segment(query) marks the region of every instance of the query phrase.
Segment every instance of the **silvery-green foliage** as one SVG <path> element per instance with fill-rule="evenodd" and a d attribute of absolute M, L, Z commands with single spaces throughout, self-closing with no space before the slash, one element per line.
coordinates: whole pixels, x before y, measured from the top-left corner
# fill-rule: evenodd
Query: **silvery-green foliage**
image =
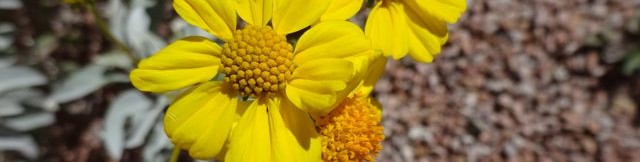
<path fill-rule="evenodd" d="M 4 68 L 0 69 L 0 94 L 9 90 L 33 86 L 42 85 L 46 83 L 46 77 L 31 68 L 24 66 L 16 66 L 12 67 Z"/>
<path fill-rule="evenodd" d="M 135 61 L 130 59 L 123 51 L 111 50 L 94 58 L 92 63 L 79 67 L 75 64 L 60 69 L 61 77 L 57 78 L 48 78 L 38 70 L 28 66 L 22 66 L 16 65 L 15 57 L 5 56 L 14 40 L 13 33 L 16 27 L 9 23 L 0 23 L 0 151 L 8 150 L 17 151 L 31 160 L 35 160 L 40 155 L 38 146 L 31 137 L 35 129 L 44 127 L 52 124 L 56 121 L 54 113 L 59 110 L 61 104 L 80 99 L 103 88 L 105 85 L 116 82 L 123 83 L 129 82 L 128 73 L 134 66 Z M 172 145 L 165 135 L 162 123 L 163 112 L 170 100 L 163 96 L 145 96 L 134 88 L 120 93 L 116 99 L 111 103 L 104 118 L 103 128 L 100 132 L 96 132 L 101 138 L 109 156 L 116 161 L 120 159 L 124 150 L 143 147 L 143 161 L 165 161 L 169 158 Z M 146 10 L 156 4 L 154 0 L 110 0 L 105 8 L 97 12 L 104 12 L 109 26 L 116 38 L 123 42 L 140 58 L 147 57 L 166 45 L 165 41 L 150 31 L 151 20 Z M 49 55 L 58 45 L 59 40 L 53 34 L 44 34 L 37 37 L 31 44 L 34 54 L 20 63 L 30 65 L 36 65 Z M 183 22 L 179 29 L 171 28 L 180 31 L 175 33 L 190 34 L 197 33 L 210 37 L 207 33 Z M 11 8 L 20 8 L 23 4 L 18 0 L 0 0 L 0 9 Z M 41 86 L 51 90 L 48 94 L 43 92 Z M 123 2 L 130 2 L 126 6 Z"/>
<path fill-rule="evenodd" d="M 124 92 L 119 95 L 110 106 L 105 117 L 104 130 L 100 133 L 109 154 L 114 160 L 120 159 L 124 149 L 130 149 L 138 147 L 144 144 L 146 139 L 150 138 L 148 149 L 147 154 L 157 153 L 169 148 L 168 141 L 164 135 L 162 128 L 158 131 L 158 127 L 163 127 L 157 124 L 161 121 L 160 116 L 168 103 L 167 99 L 163 97 L 158 97 L 154 103 L 148 98 L 138 91 L 133 89 Z M 145 157 L 145 161 L 152 161 L 157 157 Z M 152 131 L 153 127 L 157 130 Z"/>
<path fill-rule="evenodd" d="M 21 1 L 19 0 L 0 0 L 0 9 L 10 10 L 22 8 L 23 5 Z"/>
<path fill-rule="evenodd" d="M 23 115 L 18 116 L 6 119 L 6 121 L 2 123 L 4 126 L 16 131 L 23 132 L 29 131 L 38 128 L 49 125 L 51 125 L 55 120 L 53 113 L 49 112 L 39 111 L 41 112 L 26 113 Z"/>
<path fill-rule="evenodd" d="M 15 26 L 13 24 L 9 23 L 0 22 L 0 50 L 4 50 L 10 47 L 14 40 L 13 36 L 12 35 L 15 30 Z M 1 3 L 0 6 L 2 5 Z M 1 64 L 0 66 L 1 68 Z"/>
<path fill-rule="evenodd" d="M 95 64 L 108 67 L 114 67 L 123 69 L 127 70 L 131 70 L 133 67 L 133 61 L 123 52 L 119 50 L 113 50 L 102 54 L 98 56 L 94 59 Z"/>
<path fill-rule="evenodd" d="M 0 104 L 0 119 L 4 118 L 7 116 L 16 116 L 21 114 L 27 110 L 24 107 L 25 102 L 29 101 L 36 98 L 42 98 L 42 93 L 32 89 L 29 87 L 44 85 L 47 80 L 44 75 L 29 67 L 25 66 L 10 66 L 12 67 L 0 68 Z"/>
<path fill-rule="evenodd" d="M 171 148 L 174 148 L 170 141 L 165 134 L 163 124 L 161 119 L 154 126 L 152 132 L 150 132 L 149 139 L 148 143 L 144 147 L 143 154 L 143 158 L 145 162 L 167 162 L 170 157 Z"/>
<path fill-rule="evenodd" d="M 131 127 L 126 130 L 123 125 L 125 118 L 117 117 L 122 115 L 107 115 L 105 123 L 104 138 L 110 154 L 115 159 L 119 159 L 123 150 L 138 147 L 146 143 L 144 147 L 143 158 L 146 161 L 166 161 L 169 154 L 160 154 L 164 151 L 168 151 L 172 146 L 164 133 L 161 122 L 162 117 L 162 113 L 168 102 L 166 98 L 153 96 L 155 101 L 153 108 L 141 109 L 139 113 L 132 114 L 128 116 Z M 151 55 L 166 45 L 164 41 L 152 32 L 150 30 L 151 21 L 146 9 L 155 5 L 155 1 L 147 0 L 132 0 L 127 6 L 120 0 L 110 0 L 108 8 L 110 28 L 116 37 L 126 43 L 139 58 L 145 58 Z M 125 69 L 133 68 L 118 60 L 125 59 L 120 55 L 116 55 L 100 58 L 96 62 L 100 64 L 108 64 Z M 204 31 L 194 31 L 196 32 L 205 33 Z M 110 108 L 116 109 L 117 105 Z M 116 111 L 109 111 L 115 113 Z M 126 139 L 121 137 L 128 137 Z"/>
<path fill-rule="evenodd" d="M 0 119 L 4 116 L 11 116 L 20 114 L 24 112 L 25 111 L 23 107 L 16 101 L 7 99 L 0 98 Z"/>
<path fill-rule="evenodd" d="M 128 119 L 134 121 L 134 126 L 147 109 L 151 108 L 152 102 L 137 90 L 130 90 L 122 93 L 115 99 L 109 108 L 105 117 L 104 125 L 104 129 L 101 133 L 101 137 L 104 139 L 104 143 L 107 151 L 111 157 L 113 159 L 117 161 L 121 158 L 122 153 L 124 149 L 126 132 L 125 128 L 125 124 L 127 124 Z"/>
<path fill-rule="evenodd" d="M 126 141 L 125 146 L 127 148 L 134 148 L 139 146 L 143 144 L 146 138 L 150 132 L 149 132 L 153 127 L 155 123 L 158 123 L 158 120 L 168 103 L 167 99 L 164 97 L 158 97 L 156 102 L 153 108 L 148 110 L 145 114 L 139 114 L 142 116 L 135 116 L 137 117 L 134 124 L 128 140 Z"/>
<path fill-rule="evenodd" d="M 115 160 L 119 160 L 124 150 L 144 146 L 144 161 L 165 161 L 168 157 L 161 153 L 168 151 L 172 146 L 164 133 L 161 123 L 162 112 L 168 103 L 167 98 L 155 96 L 145 96 L 137 90 L 132 89 L 121 93 L 111 104 L 105 117 L 103 130 L 99 133 L 102 139 L 109 156 Z M 150 30 L 151 20 L 146 10 L 156 4 L 153 0 L 133 0 L 129 1 L 115 0 L 110 0 L 105 11 L 111 31 L 117 39 L 125 43 L 138 58 L 146 58 L 167 44 Z M 83 86 L 83 88 L 65 86 L 64 82 L 58 91 L 54 90 L 52 97 L 62 102 L 73 100 L 95 91 L 109 82 L 118 81 L 128 81 L 128 75 L 105 74 L 105 68 L 117 68 L 129 71 L 133 68 L 133 61 L 121 51 L 115 50 L 100 55 L 94 60 L 94 64 L 88 66 L 70 76 L 68 85 L 72 85 L 74 78 L 79 78 L 85 82 L 93 82 Z M 66 94 L 60 98 L 59 93 Z M 131 2 L 126 4 L 122 2 Z"/>
<path fill-rule="evenodd" d="M 127 77 L 123 74 L 117 73 L 105 73 L 108 67 L 96 64 L 92 64 L 72 72 L 69 77 L 65 78 L 59 83 L 53 87 L 53 91 L 49 97 L 49 99 L 56 101 L 58 103 L 63 103 L 80 98 L 97 90 L 101 88 L 105 85 L 112 82 L 126 82 L 128 81 Z"/>
<path fill-rule="evenodd" d="M 35 89 L 30 87 L 29 88 L 25 87 L 26 88 L 21 88 L 13 90 L 8 91 L 5 93 L 1 93 L 0 98 L 3 100 L 11 101 L 17 103 L 22 107 L 38 108 L 36 109 L 40 111 L 53 112 L 58 111 L 58 104 L 53 101 L 47 98 L 45 94 L 40 90 Z"/>
<path fill-rule="evenodd" d="M 129 4 L 125 5 L 122 0 L 111 0 L 107 9 L 108 16 L 110 17 L 109 24 L 111 30 L 116 38 L 126 43 L 133 52 L 140 58 L 145 58 L 152 54 L 166 45 L 166 43 L 159 37 L 149 30 L 151 26 L 151 20 L 149 16 L 146 12 L 146 9 L 155 5 L 155 1 L 147 0 L 131 0 Z"/>
<path fill-rule="evenodd" d="M 20 66 L 12 65 L 11 61 L 0 59 L 8 64 L 0 69 L 0 133 L 0 151 L 9 150 L 18 152 L 30 159 L 35 159 L 39 153 L 36 145 L 32 138 L 27 132 L 53 123 L 55 119 L 52 113 L 44 108 L 28 104 L 32 100 L 45 97 L 41 92 L 31 87 L 45 85 L 47 81 L 45 76 L 31 67 L 25 66 Z"/>
<path fill-rule="evenodd" d="M 15 64 L 16 60 L 15 57 L 11 57 L 8 56 L 0 58 L 0 68 L 8 68 L 14 64 Z"/>
<path fill-rule="evenodd" d="M 39 153 L 38 148 L 32 137 L 27 135 L 20 135 L 16 136 L 0 136 L 0 151 L 16 151 L 20 153 L 26 157 L 32 160 L 36 159 Z"/>

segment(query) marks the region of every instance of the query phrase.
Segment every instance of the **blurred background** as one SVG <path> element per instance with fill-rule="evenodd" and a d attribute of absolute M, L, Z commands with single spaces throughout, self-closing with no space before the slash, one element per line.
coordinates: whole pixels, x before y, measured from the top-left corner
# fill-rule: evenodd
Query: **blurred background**
<path fill-rule="evenodd" d="M 640 43 L 640 0 L 468 0 L 468 9 L 458 23 L 450 26 L 449 41 L 432 64 L 417 64 L 409 59 L 388 62 L 385 74 L 376 86 L 374 94 L 384 107 L 382 124 L 385 128 L 386 139 L 377 161 L 577 161 L 640 161 Z M 144 94 L 134 89 L 128 81 L 128 73 L 139 59 L 147 57 L 174 40 L 191 35 L 210 36 L 205 32 L 187 24 L 172 10 L 171 0 L 99 0 L 95 1 L 63 0 L 0 0 L 0 162 L 27 161 L 76 162 L 129 161 L 167 161 L 172 148 L 162 129 L 162 114 L 174 94 L 162 95 Z M 366 9 L 352 21 L 362 24 L 368 11 Z M 193 161 L 183 153 L 179 161 Z"/>

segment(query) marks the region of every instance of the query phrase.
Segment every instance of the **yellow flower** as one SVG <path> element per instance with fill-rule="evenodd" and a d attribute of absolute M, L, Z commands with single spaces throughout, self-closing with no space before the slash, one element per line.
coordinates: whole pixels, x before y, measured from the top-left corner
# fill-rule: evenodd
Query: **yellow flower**
<path fill-rule="evenodd" d="M 373 161 L 382 148 L 381 143 L 384 140 L 383 127 L 379 125 L 381 117 L 380 107 L 373 98 L 360 94 L 345 99 L 342 104 L 336 108 L 326 117 L 318 121 L 320 129 L 320 134 L 322 138 L 322 159 L 327 162 L 332 161 L 338 161 L 342 162 L 351 161 L 355 162 L 368 161 Z"/>
<path fill-rule="evenodd" d="M 379 49 L 386 55 L 390 55 L 397 60 L 403 57 L 408 53 L 414 60 L 425 63 L 431 62 L 436 54 L 441 52 L 441 46 L 447 41 L 448 35 L 447 23 L 455 23 L 457 20 L 466 9 L 466 0 L 378 0 L 376 4 L 370 13 L 365 26 L 365 34 L 371 38 L 374 48 Z"/>
<path fill-rule="evenodd" d="M 173 5 L 179 15 L 189 23 L 198 27 L 221 39 L 225 44 L 221 47 L 209 39 L 194 36 L 180 39 L 161 50 L 151 57 L 140 62 L 137 68 L 131 72 L 130 78 L 135 87 L 143 91 L 156 92 L 165 92 L 192 86 L 178 97 L 169 107 L 164 118 L 166 134 L 177 147 L 188 150 L 190 155 L 199 159 L 207 159 L 216 156 L 227 161 L 319 161 L 321 149 L 319 137 L 309 114 L 317 116 L 325 115 L 341 102 L 359 83 L 374 53 L 365 35 L 357 25 L 344 21 L 328 21 L 319 23 L 305 31 L 295 45 L 295 49 L 286 39 L 286 35 L 306 28 L 319 19 L 329 5 L 329 1 L 321 0 L 175 0 Z M 248 24 L 237 29 L 237 15 Z M 211 80 L 219 73 L 224 75 L 223 81 Z"/>
<path fill-rule="evenodd" d="M 320 21 L 335 20 L 345 20 L 350 18 L 356 14 L 361 8 L 363 4 L 364 0 L 331 0 L 331 2 L 329 6 L 323 15 L 321 16 Z"/>
<path fill-rule="evenodd" d="M 336 108 L 332 110 L 329 114 L 316 120 L 316 124 L 319 128 L 322 144 L 322 157 L 324 161 L 338 161 L 342 162 L 351 161 L 355 162 L 368 161 L 374 161 L 374 159 L 382 148 L 381 143 L 384 140 L 383 127 L 379 125 L 381 118 L 381 107 L 374 98 L 370 97 L 373 86 L 383 71 L 386 58 L 381 55 L 369 70 L 368 74 L 370 74 L 363 82 L 359 88 L 355 91 Z"/>

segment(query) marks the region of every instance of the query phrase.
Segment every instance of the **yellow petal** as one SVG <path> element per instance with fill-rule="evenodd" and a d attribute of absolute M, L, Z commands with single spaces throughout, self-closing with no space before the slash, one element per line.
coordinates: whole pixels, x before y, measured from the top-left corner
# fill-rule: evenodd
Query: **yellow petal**
<path fill-rule="evenodd" d="M 266 159 L 271 159 L 271 153 L 270 130 L 268 114 L 266 103 L 257 99 L 247 109 L 238 123 L 235 127 L 230 139 L 229 149 L 225 158 L 225 161 L 232 162 L 255 162 L 270 161 Z"/>
<path fill-rule="evenodd" d="M 259 26 L 265 26 L 271 18 L 273 10 L 273 0 L 237 0 L 238 3 L 237 8 L 238 15 L 247 22 L 252 25 Z"/>
<path fill-rule="evenodd" d="M 371 63 L 379 56 L 379 52 L 372 50 L 371 44 L 362 31 L 358 26 L 352 23 L 344 21 L 325 21 L 314 26 L 302 35 L 296 46 L 294 60 L 295 63 L 300 65 L 310 61 L 326 58 L 339 58 L 351 61 L 354 66 L 354 78 L 346 85 L 350 85 L 354 86 L 345 88 L 349 91 L 357 86 L 363 78 L 367 75 L 366 71 Z"/>
<path fill-rule="evenodd" d="M 441 49 L 442 41 L 435 35 L 429 32 L 429 30 L 420 27 L 416 25 L 411 25 L 412 33 L 410 36 L 409 44 L 410 48 L 409 54 L 416 61 L 424 63 L 428 63 L 432 62 L 435 56 L 440 53 Z M 446 39 L 447 36 L 443 37 Z"/>
<path fill-rule="evenodd" d="M 134 69 L 130 74 L 130 79 L 134 86 L 142 91 L 157 92 L 164 92 L 179 89 L 200 82 L 208 81 L 215 76 L 218 71 L 220 63 L 219 54 L 220 56 L 221 47 L 206 38 L 193 36 L 181 39 L 171 44 L 158 52 L 149 58 L 143 60 L 139 63 L 138 68 Z"/>
<path fill-rule="evenodd" d="M 328 8 L 322 16 L 320 21 L 335 20 L 345 20 L 350 18 L 356 14 L 362 7 L 364 0 L 331 0 L 331 3 Z"/>
<path fill-rule="evenodd" d="M 410 9 L 406 12 L 410 18 L 407 25 L 409 25 L 411 34 L 409 34 L 409 52 L 412 58 L 419 62 L 427 63 L 432 62 L 433 58 L 441 51 L 441 47 L 446 41 L 448 37 L 447 25 L 445 21 L 436 18 L 427 13 L 420 15 L 418 10 Z"/>
<path fill-rule="evenodd" d="M 302 35 L 296 45 L 294 57 L 294 63 L 299 64 L 303 64 L 306 62 L 323 58 L 344 58 L 362 55 L 362 54 L 371 50 L 371 43 L 365 36 L 360 28 L 355 24 L 345 21 L 325 21 L 327 22 L 322 22 L 312 27 Z"/>
<path fill-rule="evenodd" d="M 405 56 L 408 51 L 408 39 L 407 35 L 409 34 L 406 17 L 403 6 L 395 2 L 387 2 L 383 3 L 381 0 L 371 11 L 365 26 L 365 34 L 371 39 L 373 47 L 382 51 L 384 55 L 388 56 L 390 55 L 397 60 Z"/>
<path fill-rule="evenodd" d="M 224 88 L 221 82 L 208 82 L 197 86 L 183 93 L 181 97 L 175 100 L 166 112 L 164 120 L 165 130 L 168 136 L 175 145 L 182 149 L 188 150 L 191 156 L 198 159 L 207 159 L 212 158 L 218 154 L 223 147 L 231 129 L 237 105 L 237 100 L 232 96 L 225 93 L 229 89 Z"/>
<path fill-rule="evenodd" d="M 271 141 L 275 141 L 272 144 L 273 161 L 280 162 L 295 162 L 297 161 L 312 162 L 321 160 L 321 145 L 319 136 L 315 129 L 315 125 L 308 114 L 296 108 L 288 102 L 282 102 L 278 99 L 274 99 L 269 102 L 269 119 L 271 135 Z"/>
<path fill-rule="evenodd" d="M 344 97 L 358 84 L 352 81 L 353 77 L 355 76 L 352 62 L 342 59 L 320 59 L 318 60 L 310 61 L 302 65 L 295 70 L 286 88 L 286 94 L 289 100 L 296 106 L 301 109 L 314 114 L 326 114 L 336 105 L 344 99 Z"/>
<path fill-rule="evenodd" d="M 321 16 L 326 10 L 330 3 L 330 0 L 274 0 L 275 8 L 273 12 L 272 24 L 276 32 L 281 35 L 284 35 L 295 32 L 304 28 L 319 20 Z"/>
<path fill-rule="evenodd" d="M 426 1 L 426 0 L 419 1 L 413 0 L 403 1 L 404 4 L 418 13 L 420 17 L 429 17 L 429 18 L 433 17 L 438 19 L 443 20 L 449 23 L 455 23 L 466 9 L 466 0 L 430 0 Z"/>
<path fill-rule="evenodd" d="M 236 20 L 235 3 L 230 0 L 174 0 L 173 6 L 178 14 L 189 23 L 202 29 L 217 37 L 226 41 L 231 40 L 236 27 Z"/>
<path fill-rule="evenodd" d="M 305 88 L 321 93 L 329 93 L 341 90 L 346 87 L 346 82 L 350 80 L 353 76 L 353 63 L 346 60 L 340 59 L 321 59 L 308 62 L 299 66 L 293 73 L 289 83 L 287 84 L 301 88 Z"/>
<path fill-rule="evenodd" d="M 338 105 L 337 97 L 335 94 L 331 94 L 319 93 L 296 87 L 292 86 L 286 86 L 286 94 L 289 101 L 297 107 L 306 112 L 308 112 L 316 116 L 322 116 L 328 114 L 332 109 L 334 107 Z"/>
<path fill-rule="evenodd" d="M 369 66 L 367 69 L 367 71 L 363 80 L 356 90 L 356 92 L 360 93 L 361 95 L 368 96 L 372 92 L 375 85 L 384 72 L 387 60 L 387 58 L 382 56 L 383 55 L 378 55 L 372 62 L 368 64 Z"/>

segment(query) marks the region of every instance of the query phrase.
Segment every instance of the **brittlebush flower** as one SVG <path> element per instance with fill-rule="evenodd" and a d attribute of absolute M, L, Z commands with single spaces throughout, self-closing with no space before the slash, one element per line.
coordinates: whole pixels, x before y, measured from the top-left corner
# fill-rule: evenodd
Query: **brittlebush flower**
<path fill-rule="evenodd" d="M 322 147 L 322 159 L 326 162 L 352 162 L 373 161 L 382 148 L 381 143 L 384 139 L 383 128 L 380 124 L 382 108 L 378 102 L 370 96 L 373 87 L 383 72 L 386 59 L 385 57 L 380 56 L 366 74 L 369 74 L 359 87 L 354 91 L 337 107 L 332 110 L 329 114 L 316 119 L 316 123 L 321 137 Z"/>
<path fill-rule="evenodd" d="M 228 161 L 321 161 L 320 140 L 310 115 L 319 116 L 325 115 L 344 100 L 359 83 L 373 55 L 370 42 L 357 25 L 344 21 L 328 21 L 315 24 L 303 33 L 294 46 L 287 41 L 286 35 L 303 29 L 318 21 L 329 5 L 328 0 L 175 0 L 173 5 L 179 15 L 189 23 L 203 29 L 225 42 L 221 46 L 206 38 L 194 36 L 177 40 L 147 59 L 141 61 L 136 69 L 131 72 L 130 78 L 134 86 L 142 91 L 157 92 L 167 92 L 191 86 L 178 97 L 169 107 L 164 117 L 165 131 L 176 147 L 187 150 L 192 157 L 200 159 L 217 158 Z M 246 25 L 237 29 L 237 16 L 245 21 Z M 221 81 L 211 80 L 219 73 L 225 78 Z"/>
<path fill-rule="evenodd" d="M 378 0 L 370 13 L 365 26 L 365 34 L 371 38 L 374 48 L 382 50 L 385 55 L 390 56 L 396 60 L 402 58 L 408 54 L 416 61 L 425 63 L 432 62 L 434 56 L 441 52 L 441 46 L 448 40 L 448 32 L 447 23 L 455 23 L 466 9 L 466 0 Z"/>

